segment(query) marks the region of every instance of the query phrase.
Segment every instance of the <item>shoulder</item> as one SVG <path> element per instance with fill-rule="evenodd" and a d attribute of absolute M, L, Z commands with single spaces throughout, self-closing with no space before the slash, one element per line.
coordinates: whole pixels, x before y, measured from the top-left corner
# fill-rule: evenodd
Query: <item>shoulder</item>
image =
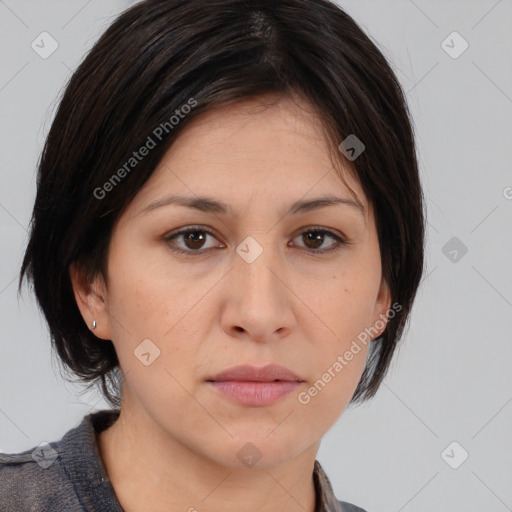
<path fill-rule="evenodd" d="M 61 446 L 60 441 L 55 443 L 45 443 L 19 453 L 0 453 L 0 510 L 22 510 L 28 512 L 44 512 L 52 510 L 65 510 L 61 507 L 70 506 L 69 510 L 77 510 L 72 508 L 73 503 L 68 499 L 69 494 L 67 486 L 72 486 L 63 468 L 58 459 Z"/>
<path fill-rule="evenodd" d="M 119 415 L 119 410 L 101 410 L 83 417 L 79 424 L 66 432 L 60 440 L 50 443 L 44 442 L 25 451 L 17 453 L 0 453 L 0 511 L 33 512 L 81 512 L 85 510 L 122 512 L 109 481 L 97 447 L 96 433 L 109 426 Z"/>
<path fill-rule="evenodd" d="M 337 500 L 339 501 L 340 508 L 341 506 L 340 512 L 365 512 L 367 511 L 355 505 L 345 502 Z"/>

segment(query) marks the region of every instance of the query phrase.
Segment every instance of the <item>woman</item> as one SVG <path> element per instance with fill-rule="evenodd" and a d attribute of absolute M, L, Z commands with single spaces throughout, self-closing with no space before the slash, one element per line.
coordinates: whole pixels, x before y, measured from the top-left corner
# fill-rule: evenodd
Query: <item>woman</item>
<path fill-rule="evenodd" d="M 144 0 L 123 13 L 103 35 L 70 80 L 49 133 L 39 167 L 37 196 L 20 281 L 29 278 L 49 326 L 53 344 L 65 367 L 84 382 L 98 383 L 114 409 L 89 414 L 60 440 L 21 453 L 0 455 L 0 505 L 6 510 L 169 511 L 227 511 L 234 510 L 331 512 L 364 510 L 337 499 L 316 457 L 321 439 L 348 405 L 372 398 L 382 382 L 407 321 L 423 270 L 424 214 L 413 133 L 404 94 L 385 57 L 348 15 L 328 0 L 171 0 Z"/>

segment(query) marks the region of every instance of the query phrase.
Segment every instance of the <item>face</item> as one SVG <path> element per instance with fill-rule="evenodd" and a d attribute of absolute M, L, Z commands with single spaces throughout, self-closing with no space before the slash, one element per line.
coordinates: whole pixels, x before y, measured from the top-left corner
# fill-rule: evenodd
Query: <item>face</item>
<path fill-rule="evenodd" d="M 318 119 L 283 97 L 265 109 L 254 99 L 216 110 L 193 121 L 176 140 L 151 177 L 120 218 L 113 231 L 108 255 L 108 277 L 95 282 L 96 297 L 76 294 L 86 322 L 97 321 L 96 336 L 113 341 L 124 377 L 122 408 L 129 408 L 132 417 L 143 417 L 159 432 L 207 459 L 226 466 L 241 467 L 239 452 L 249 441 L 261 467 L 272 467 L 319 445 L 320 440 L 348 405 L 363 371 L 369 343 L 353 346 L 358 335 L 381 319 L 391 304 L 381 273 L 381 261 L 374 216 L 359 185 L 346 170 L 340 169 L 356 200 L 335 169 Z M 264 366 L 271 363 L 282 365 L 300 377 L 300 383 L 221 385 L 207 382 L 220 372 L 236 365 Z M 203 201 L 194 207 L 169 202 L 171 195 L 194 200 L 205 197 L 222 205 L 226 210 Z M 343 200 L 336 203 L 292 209 L 295 202 L 309 202 L 327 195 Z M 280 397 L 265 401 L 262 395 L 289 390 Z M 236 397 L 218 390 L 234 390 Z"/>

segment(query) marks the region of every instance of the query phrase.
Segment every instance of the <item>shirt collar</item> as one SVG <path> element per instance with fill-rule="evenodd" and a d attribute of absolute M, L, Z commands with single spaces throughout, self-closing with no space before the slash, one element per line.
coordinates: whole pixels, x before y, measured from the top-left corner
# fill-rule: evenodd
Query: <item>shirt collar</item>
<path fill-rule="evenodd" d="M 315 512 L 343 512 L 343 509 L 340 504 L 335 495 L 330 482 L 327 476 L 323 470 L 318 460 L 315 460 L 314 467 L 314 471 L 313 475 L 316 493 L 316 505 Z"/>

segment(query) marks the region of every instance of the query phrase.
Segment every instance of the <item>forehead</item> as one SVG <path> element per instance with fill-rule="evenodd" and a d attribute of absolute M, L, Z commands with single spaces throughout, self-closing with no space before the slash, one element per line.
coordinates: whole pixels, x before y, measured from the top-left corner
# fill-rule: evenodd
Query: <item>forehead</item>
<path fill-rule="evenodd" d="M 283 160 L 300 160 L 301 153 L 307 152 L 317 160 L 325 156 L 327 144 L 321 120 L 315 112 L 312 105 L 297 97 L 279 96 L 274 94 L 240 101 L 232 104 L 218 107 L 199 116 L 188 125 L 173 144 L 174 150 L 170 153 L 179 153 L 182 147 L 192 145 L 199 139 L 202 144 L 200 157 L 208 150 L 208 155 L 214 155 L 226 160 L 255 158 L 257 162 L 264 161 L 266 157 L 275 161 L 280 154 L 278 150 L 283 151 Z M 200 153 L 193 153 L 192 158 Z"/>
<path fill-rule="evenodd" d="M 334 194 L 366 204 L 363 191 L 349 169 L 341 164 L 341 157 L 333 158 L 321 121 L 311 105 L 295 98 L 267 96 L 220 107 L 203 114 L 192 120 L 178 136 L 162 159 L 156 170 L 136 198 L 138 208 L 142 208 L 149 201 L 166 193 L 185 193 L 190 196 L 213 196 L 228 203 L 242 206 L 257 197 L 271 198 L 275 202 L 291 203 L 301 198 L 305 199 L 328 194 Z M 340 172 L 346 184 L 339 177 Z"/>

